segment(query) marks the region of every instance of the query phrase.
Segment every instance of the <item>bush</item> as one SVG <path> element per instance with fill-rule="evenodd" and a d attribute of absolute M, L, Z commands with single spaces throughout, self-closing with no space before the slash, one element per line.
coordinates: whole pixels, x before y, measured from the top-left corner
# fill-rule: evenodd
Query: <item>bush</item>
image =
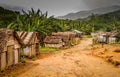
<path fill-rule="evenodd" d="M 20 62 L 25 63 L 26 63 L 26 57 L 25 56 L 21 56 L 20 58 Z"/>
<path fill-rule="evenodd" d="M 50 53 L 55 52 L 61 49 L 50 47 L 41 47 L 41 49 L 40 53 Z"/>

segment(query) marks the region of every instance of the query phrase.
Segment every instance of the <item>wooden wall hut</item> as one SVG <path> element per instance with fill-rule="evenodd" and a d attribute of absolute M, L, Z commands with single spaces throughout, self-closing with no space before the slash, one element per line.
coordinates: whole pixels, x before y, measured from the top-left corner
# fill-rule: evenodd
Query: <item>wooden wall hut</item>
<path fill-rule="evenodd" d="M 108 43 L 116 43 L 117 41 L 117 35 L 119 34 L 115 33 L 111 33 L 109 34 Z"/>
<path fill-rule="evenodd" d="M 75 38 L 76 34 L 75 36 L 75 33 L 71 32 L 54 32 L 50 35 L 52 36 L 47 36 L 44 40 L 45 46 L 47 47 L 51 47 L 60 48 L 64 46 L 68 46 L 71 40 Z"/>
<path fill-rule="evenodd" d="M 12 30 L 6 29 L 0 29 L 0 69 L 2 70 L 7 67 L 15 64 L 19 63 L 20 59 L 20 54 L 21 48 L 20 47 L 21 43 L 20 45 L 21 42 L 16 32 Z"/>
<path fill-rule="evenodd" d="M 30 57 L 36 56 L 39 52 L 39 48 L 40 46 L 37 32 L 17 32 L 17 34 L 18 34 L 20 38 L 23 42 L 25 46 L 23 48 L 23 52 L 20 54 Z"/>
<path fill-rule="evenodd" d="M 111 32 L 107 32 L 103 33 L 99 33 L 97 37 L 98 41 L 98 42 L 103 43 L 113 43 L 117 42 L 117 33 Z"/>

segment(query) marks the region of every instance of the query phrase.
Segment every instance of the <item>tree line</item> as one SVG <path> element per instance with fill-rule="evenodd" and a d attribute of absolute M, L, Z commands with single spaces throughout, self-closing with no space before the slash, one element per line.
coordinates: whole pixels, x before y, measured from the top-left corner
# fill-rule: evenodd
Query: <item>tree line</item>
<path fill-rule="evenodd" d="M 97 15 L 91 14 L 91 16 L 87 17 L 89 18 L 75 20 L 61 19 L 57 19 L 53 17 L 55 16 L 52 16 L 48 17 L 48 12 L 43 13 L 42 11 L 38 9 L 36 12 L 32 7 L 30 11 L 29 9 L 27 12 L 23 10 L 23 14 L 18 13 L 20 12 L 15 12 L 3 9 L 4 8 L 0 8 L 0 10 L 2 14 L 0 16 L 0 28 L 6 28 L 13 29 L 19 31 L 29 31 L 27 32 L 37 31 L 39 34 L 41 42 L 45 37 L 45 36 L 49 35 L 53 32 L 63 31 L 61 32 L 68 31 L 72 31 L 76 29 L 80 31 L 84 32 L 84 33 L 89 35 L 91 32 L 102 31 L 118 31 L 116 32 L 120 33 L 119 28 L 120 30 L 120 11 L 117 11 L 112 13 L 101 15 Z M 5 13 L 2 13 L 3 12 Z M 2 15 L 3 14 L 5 15 Z"/>

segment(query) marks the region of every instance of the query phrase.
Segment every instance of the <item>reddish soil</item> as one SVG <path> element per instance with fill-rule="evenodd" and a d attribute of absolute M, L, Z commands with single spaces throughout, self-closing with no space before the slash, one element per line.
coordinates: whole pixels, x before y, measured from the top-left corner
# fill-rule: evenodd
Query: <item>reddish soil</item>
<path fill-rule="evenodd" d="M 111 63 L 116 66 L 120 65 L 120 45 L 118 44 L 113 44 L 109 45 L 105 44 L 102 48 L 102 45 L 98 44 L 100 45 L 95 45 L 92 49 L 92 54 L 96 56 L 100 57 L 106 60 L 106 61 Z M 115 52 L 116 51 L 118 52 Z"/>
<path fill-rule="evenodd" d="M 14 67 L 8 71 L 4 73 L 3 71 L 3 73 L 5 77 L 120 77 L 120 68 L 118 67 L 116 67 L 111 64 L 107 62 L 103 59 L 95 56 L 93 55 L 95 51 L 93 50 L 97 50 L 97 47 L 92 47 L 91 48 L 92 40 L 93 39 L 85 39 L 87 40 L 82 40 L 80 44 L 68 49 L 62 50 L 61 51 L 54 54 L 51 54 L 46 56 L 45 54 L 41 56 L 40 57 L 38 60 L 32 61 L 28 60 L 26 64 L 20 64 Z M 98 47 L 98 48 L 103 49 L 99 47 Z"/>

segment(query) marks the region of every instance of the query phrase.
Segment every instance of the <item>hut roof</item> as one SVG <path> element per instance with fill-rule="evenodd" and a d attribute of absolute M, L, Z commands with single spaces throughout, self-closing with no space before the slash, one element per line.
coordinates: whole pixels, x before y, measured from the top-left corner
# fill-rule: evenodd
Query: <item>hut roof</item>
<path fill-rule="evenodd" d="M 17 32 L 18 35 L 25 45 L 29 45 L 31 43 L 31 39 L 32 39 L 38 34 L 35 32 L 25 32 L 21 31 L 23 32 Z M 37 41 L 36 39 L 35 41 Z"/>
<path fill-rule="evenodd" d="M 0 54 L 4 49 L 5 45 L 6 46 L 8 39 L 10 36 L 14 36 L 18 41 L 18 43 L 22 43 L 16 32 L 14 30 L 6 29 L 2 29 L 4 28 L 0 29 Z"/>
<path fill-rule="evenodd" d="M 70 39 L 75 37 L 77 35 L 73 32 L 55 32 L 57 33 L 53 32 L 52 35 L 53 36 L 61 36 L 64 42 L 69 40 Z"/>
<path fill-rule="evenodd" d="M 58 37 L 54 36 L 46 36 L 45 40 L 44 38 L 44 43 L 51 44 L 57 44 L 62 43 L 62 38 L 59 36 L 60 37 L 56 36 Z"/>
<path fill-rule="evenodd" d="M 52 35 L 55 36 L 62 36 L 63 35 L 64 36 L 65 35 L 76 34 L 72 32 L 53 32 Z"/>
<path fill-rule="evenodd" d="M 0 29 L 0 53 L 4 50 L 4 46 L 5 46 L 7 41 L 5 40 L 7 40 L 6 35 L 7 34 L 4 30 Z"/>
<path fill-rule="evenodd" d="M 84 33 L 78 30 L 74 30 L 75 33 L 81 33 L 79 34 Z"/>

